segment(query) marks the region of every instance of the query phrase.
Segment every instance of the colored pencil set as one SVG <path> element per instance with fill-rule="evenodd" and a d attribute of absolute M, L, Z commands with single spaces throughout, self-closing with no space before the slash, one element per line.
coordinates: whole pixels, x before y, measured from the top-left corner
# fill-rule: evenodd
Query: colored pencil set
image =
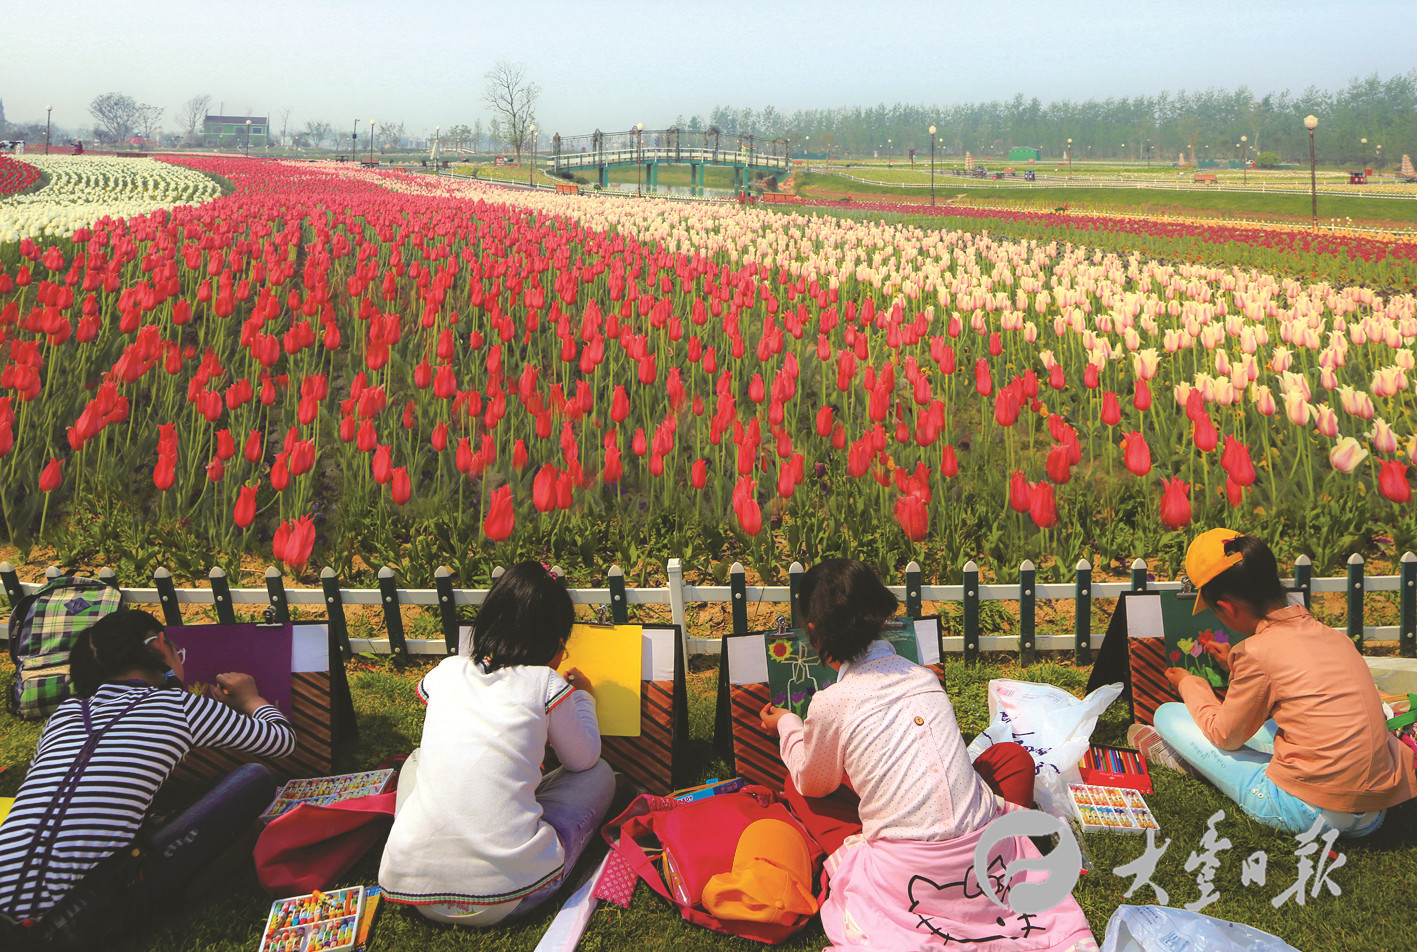
<path fill-rule="evenodd" d="M 316 891 L 311 894 L 278 900 L 272 904 L 259 952 L 345 952 L 355 947 L 364 906 L 364 887 L 350 887 L 326 892 Z"/>
<path fill-rule="evenodd" d="M 1152 793 L 1153 789 L 1146 761 L 1136 749 L 1095 744 L 1090 746 L 1079 766 L 1083 781 L 1088 784 L 1128 788 L 1145 793 Z"/>
<path fill-rule="evenodd" d="M 1068 793 L 1074 810 L 1084 832 L 1102 831 L 1124 833 L 1141 833 L 1148 829 L 1159 830 L 1159 825 L 1139 792 L 1129 789 L 1081 784 L 1069 784 Z"/>

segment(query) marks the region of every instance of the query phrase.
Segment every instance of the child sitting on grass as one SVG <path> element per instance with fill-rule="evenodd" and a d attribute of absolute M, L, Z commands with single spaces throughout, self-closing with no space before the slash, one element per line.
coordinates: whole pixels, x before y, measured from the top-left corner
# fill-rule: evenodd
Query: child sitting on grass
<path fill-rule="evenodd" d="M 531 911 L 554 892 L 594 835 L 616 789 L 613 771 L 600 757 L 600 738 L 590 683 L 573 667 L 564 678 L 555 670 L 564 659 L 573 623 L 573 606 L 564 584 L 540 563 L 528 561 L 510 568 L 492 587 L 473 625 L 471 657 L 446 658 L 419 683 L 418 695 L 427 706 L 421 743 L 400 771 L 394 823 L 380 865 L 379 882 L 390 900 L 414 905 L 422 915 L 439 922 L 465 926 L 488 926 Z M 562 765 L 543 776 L 541 769 L 548 741 Z"/>
<path fill-rule="evenodd" d="M 1199 591 L 1196 610 L 1209 606 L 1227 629 L 1247 637 L 1233 646 L 1212 644 L 1206 648 L 1230 674 L 1229 688 L 1222 702 L 1205 679 L 1174 666 L 1165 673 L 1185 702 L 1160 705 L 1154 716 L 1155 731 L 1166 745 L 1260 823 L 1292 833 L 1305 833 L 1319 817 L 1338 832 L 1355 837 L 1370 834 L 1382 823 L 1386 809 L 1417 796 L 1413 752 L 1387 731 L 1381 704 L 1368 667 L 1347 636 L 1315 620 L 1303 606 L 1288 604 L 1272 551 L 1260 539 L 1217 528 L 1197 537 L 1187 551 L 1186 572 Z"/>
<path fill-rule="evenodd" d="M 1080 909 L 1071 897 L 1040 915 L 1017 915 L 981 897 L 979 878 L 987 882 L 996 870 L 973 872 L 973 851 L 986 826 L 1007 810 L 1032 806 L 1035 765 L 1028 751 L 1016 743 L 995 743 L 970 763 L 950 700 L 933 672 L 898 656 L 880 634 L 897 609 L 897 600 L 868 566 L 854 560 L 834 559 L 821 562 L 803 575 L 799 590 L 808 638 L 821 659 L 839 672 L 835 683 L 814 694 L 806 720 L 770 704 L 761 712 L 764 729 L 779 734 L 781 755 L 788 770 L 785 796 L 816 841 L 828 852 L 829 895 L 821 910 L 824 930 L 836 949 L 954 948 L 958 942 L 976 949 L 1046 950 L 1097 949 Z M 1025 837 L 1001 839 L 995 863 L 1039 854 Z M 845 783 L 854 795 L 824 800 Z"/>
<path fill-rule="evenodd" d="M 274 798 L 276 780 L 262 764 L 248 764 L 236 769 L 193 807 L 156 829 L 146 828 L 154 795 L 183 756 L 194 747 L 220 748 L 280 758 L 294 750 L 295 735 L 285 717 L 258 694 L 254 680 L 247 674 L 227 673 L 216 676 L 216 699 L 192 695 L 181 687 L 184 653 L 168 642 L 162 623 L 145 611 L 129 610 L 106 615 L 78 636 L 69 661 L 74 697 L 64 701 L 46 723 L 26 778 L 0 831 L 0 941 L 0 949 L 107 949 L 105 937 L 140 926 L 149 913 L 176 906 L 189 883 L 234 843 Z"/>

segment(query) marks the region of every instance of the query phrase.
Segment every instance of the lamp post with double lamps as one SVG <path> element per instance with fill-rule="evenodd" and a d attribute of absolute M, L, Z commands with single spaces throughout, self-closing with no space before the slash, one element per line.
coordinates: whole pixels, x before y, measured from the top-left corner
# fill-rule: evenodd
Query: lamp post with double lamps
<path fill-rule="evenodd" d="M 51 125 L 52 105 L 46 105 L 46 145 L 45 154 L 48 155 L 50 151 L 50 135 Z"/>
<path fill-rule="evenodd" d="M 1317 231 L 1316 169 L 1314 138 L 1314 132 L 1318 123 L 1317 118 L 1312 114 L 1305 117 L 1303 121 L 1309 135 L 1311 166 L 1311 206 L 1312 228 Z"/>
<path fill-rule="evenodd" d="M 374 152 L 375 142 L 375 119 L 369 120 L 370 130 L 369 134 L 370 144 L 370 164 L 373 165 L 376 161 Z"/>
<path fill-rule="evenodd" d="M 1365 172 L 1367 167 L 1366 161 L 1368 140 L 1364 136 L 1361 140 L 1363 156 L 1363 168 Z"/>
<path fill-rule="evenodd" d="M 636 194 L 639 198 L 642 193 L 641 184 L 641 180 L 643 172 L 643 156 L 642 139 L 643 121 L 636 125 L 634 132 L 636 137 L 635 156 L 635 161 L 637 172 L 637 187 Z"/>
<path fill-rule="evenodd" d="M 1247 185 L 1248 155 L 1248 137 L 1242 134 L 1241 139 L 1242 156 L 1241 160 L 1242 170 L 1242 184 Z"/>

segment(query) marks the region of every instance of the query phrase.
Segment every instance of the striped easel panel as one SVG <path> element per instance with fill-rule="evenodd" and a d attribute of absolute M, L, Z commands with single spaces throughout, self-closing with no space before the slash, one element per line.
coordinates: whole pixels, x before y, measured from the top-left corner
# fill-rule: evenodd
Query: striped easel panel
<path fill-rule="evenodd" d="M 782 791 L 787 772 L 781 760 L 777 738 L 764 732 L 760 726 L 762 709 L 769 701 L 770 693 L 768 684 L 730 685 L 733 749 L 737 773 L 751 783 L 759 784 Z"/>
<path fill-rule="evenodd" d="M 1163 638 L 1129 638 L 1128 642 L 1133 712 L 1133 720 L 1138 723 L 1152 725 L 1156 708 L 1162 704 L 1180 699 L 1165 676 L 1167 664 L 1165 654 L 1165 642 Z"/>
<path fill-rule="evenodd" d="M 292 724 L 297 736 L 296 748 L 290 756 L 278 759 L 259 757 L 231 751 L 206 748 L 193 749 L 179 764 L 173 774 L 174 780 L 212 782 L 220 779 L 240 765 L 251 762 L 263 763 L 281 781 L 299 778 L 325 776 L 333 773 L 332 691 L 330 674 L 326 672 L 292 672 Z"/>
<path fill-rule="evenodd" d="M 625 774 L 649 793 L 664 795 L 672 791 L 673 779 L 674 723 L 674 681 L 643 681 L 641 697 L 641 732 L 639 737 L 603 737 L 602 742 L 602 757 L 616 770 Z"/>

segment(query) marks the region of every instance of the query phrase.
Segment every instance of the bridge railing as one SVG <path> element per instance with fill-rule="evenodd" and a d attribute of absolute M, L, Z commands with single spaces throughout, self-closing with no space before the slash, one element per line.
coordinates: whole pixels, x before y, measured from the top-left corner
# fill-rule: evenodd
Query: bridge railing
<path fill-rule="evenodd" d="M 666 163 L 696 163 L 763 168 L 786 169 L 790 161 L 785 154 L 774 154 L 757 151 L 691 148 L 646 148 L 640 150 L 633 148 L 599 150 L 595 151 L 554 153 L 546 157 L 545 166 L 552 170 L 590 168 L 605 165 L 661 162 Z"/>

